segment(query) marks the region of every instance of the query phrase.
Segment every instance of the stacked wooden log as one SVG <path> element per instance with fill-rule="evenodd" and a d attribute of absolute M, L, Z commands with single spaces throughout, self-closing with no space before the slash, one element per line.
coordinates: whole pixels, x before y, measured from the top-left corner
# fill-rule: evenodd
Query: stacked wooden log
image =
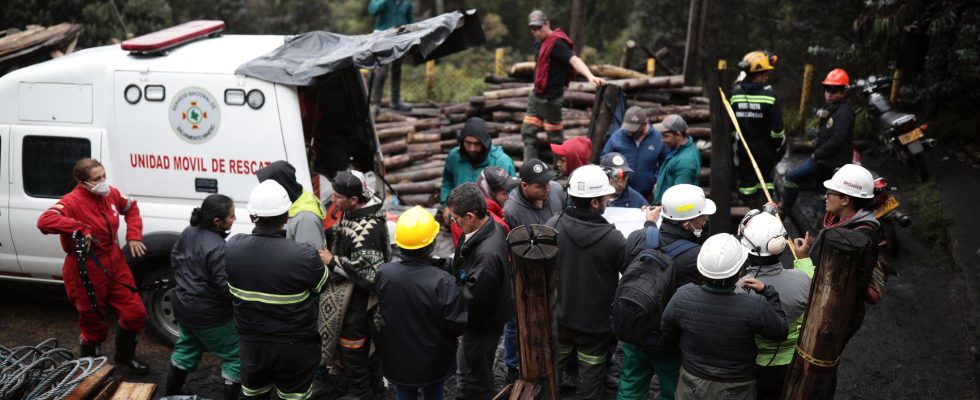
<path fill-rule="evenodd" d="M 523 144 L 520 132 L 527 105 L 527 99 L 533 88 L 532 81 L 534 62 L 516 64 L 510 68 L 508 77 L 490 76 L 485 77 L 486 90 L 466 103 L 444 104 L 430 102 L 416 103 L 410 111 L 381 110 L 375 120 L 386 169 L 386 179 L 404 203 L 431 206 L 438 202 L 438 195 L 441 185 L 443 163 L 449 151 L 458 145 L 457 136 L 467 118 L 476 116 L 485 119 L 494 145 L 499 145 L 519 166 L 523 161 Z M 690 125 L 689 133 L 697 140 L 706 140 L 710 137 L 708 102 L 701 87 L 684 86 L 683 77 L 678 75 L 650 77 L 638 72 L 610 65 L 598 65 L 590 67 L 595 75 L 605 78 L 609 84 L 621 86 L 624 90 L 628 106 L 642 106 L 654 122 L 669 114 L 680 114 Z M 596 92 L 595 86 L 585 81 L 574 81 L 567 87 L 563 100 L 563 117 L 565 139 L 588 134 Z M 548 160 L 552 157 L 544 131 L 538 133 L 540 155 Z M 703 143 L 698 146 L 704 149 L 711 147 Z M 701 153 L 707 161 L 707 149 Z"/>
<path fill-rule="evenodd" d="M 82 28 L 81 24 L 61 23 L 61 24 L 45 27 L 37 25 L 28 25 L 23 31 L 13 28 L 0 30 L 0 74 L 12 67 L 29 65 L 37 61 L 40 56 L 55 58 L 71 53 L 75 50 Z"/>

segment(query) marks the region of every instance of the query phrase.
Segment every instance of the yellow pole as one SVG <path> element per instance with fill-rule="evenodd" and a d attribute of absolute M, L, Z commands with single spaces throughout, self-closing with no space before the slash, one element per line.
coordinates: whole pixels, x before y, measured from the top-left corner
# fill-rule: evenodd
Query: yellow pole
<path fill-rule="evenodd" d="M 504 76 L 504 58 L 505 54 L 504 52 L 504 48 L 497 48 L 495 51 L 495 67 L 494 74 L 497 76 Z"/>
<path fill-rule="evenodd" d="M 809 99 L 811 88 L 811 83 L 814 69 L 812 64 L 805 64 L 804 72 L 798 117 L 797 132 L 802 133 L 805 126 L 806 110 Z"/>
<path fill-rule="evenodd" d="M 427 95 L 430 99 L 434 97 L 434 83 L 436 68 L 434 59 L 426 62 L 425 66 L 425 70 Z"/>
<path fill-rule="evenodd" d="M 656 64 L 656 60 L 654 58 L 650 57 L 651 58 L 647 58 L 646 69 L 646 71 L 647 75 L 651 77 L 654 76 Z"/>
<path fill-rule="evenodd" d="M 721 70 L 727 68 L 727 61 L 723 59 L 719 59 L 721 60 L 718 60 L 717 69 Z"/>
<path fill-rule="evenodd" d="M 731 105 L 728 100 L 726 95 L 721 87 L 718 87 L 722 101 L 733 124 L 739 137 L 739 139 L 748 155 L 757 178 L 768 202 L 774 202 L 767 188 L 766 183 L 763 177 L 752 152 L 748 146 L 737 120 Z M 791 239 L 788 242 L 795 261 L 798 258 L 795 252 L 795 246 Z M 782 217 L 777 213 L 777 217 L 782 224 Z"/>
<path fill-rule="evenodd" d="M 902 70 L 897 68 L 894 72 L 890 96 L 890 102 L 892 105 L 896 104 L 897 98 L 899 91 L 899 87 L 902 75 Z"/>

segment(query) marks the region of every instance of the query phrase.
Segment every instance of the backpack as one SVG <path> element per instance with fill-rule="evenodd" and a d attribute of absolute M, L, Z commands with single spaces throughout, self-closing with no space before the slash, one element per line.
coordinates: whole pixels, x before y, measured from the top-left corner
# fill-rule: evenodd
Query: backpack
<path fill-rule="evenodd" d="M 646 232 L 645 248 L 627 266 L 617 287 L 612 305 L 612 330 L 615 337 L 621 341 L 640 347 L 645 351 L 651 351 L 659 348 L 662 341 L 660 326 L 662 314 L 668 302 L 676 290 L 676 272 L 673 260 L 681 254 L 697 246 L 697 244 L 681 238 L 662 249 L 659 230 L 654 227 L 647 227 Z"/>

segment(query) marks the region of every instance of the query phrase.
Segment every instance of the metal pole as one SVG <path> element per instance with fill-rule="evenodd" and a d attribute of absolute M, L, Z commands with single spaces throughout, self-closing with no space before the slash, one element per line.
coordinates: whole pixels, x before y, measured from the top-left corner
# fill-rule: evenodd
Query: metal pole
<path fill-rule="evenodd" d="M 894 106 L 896 103 L 899 92 L 899 88 L 902 76 L 902 70 L 897 68 L 894 72 L 890 96 L 890 103 Z"/>
<path fill-rule="evenodd" d="M 646 71 L 647 75 L 651 77 L 654 76 L 656 65 L 656 59 L 652 57 L 648 57 L 647 60 L 646 67 Z"/>
<path fill-rule="evenodd" d="M 495 76 L 504 76 L 504 62 L 505 52 L 504 48 L 497 48 L 495 51 L 495 67 L 494 72 Z"/>

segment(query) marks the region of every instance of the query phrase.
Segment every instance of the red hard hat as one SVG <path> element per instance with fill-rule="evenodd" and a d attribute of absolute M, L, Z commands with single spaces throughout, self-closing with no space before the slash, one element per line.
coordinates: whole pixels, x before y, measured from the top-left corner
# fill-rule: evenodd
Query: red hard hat
<path fill-rule="evenodd" d="M 823 85 L 836 86 L 849 86 L 849 77 L 846 71 L 840 68 L 837 68 L 830 71 L 825 78 L 822 83 Z"/>

